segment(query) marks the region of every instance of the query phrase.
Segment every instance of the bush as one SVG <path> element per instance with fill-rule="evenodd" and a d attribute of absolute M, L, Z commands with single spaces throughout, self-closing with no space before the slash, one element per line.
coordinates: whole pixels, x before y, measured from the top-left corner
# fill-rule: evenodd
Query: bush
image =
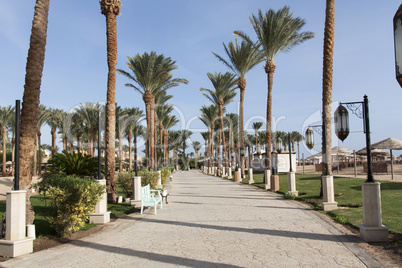
<path fill-rule="evenodd" d="M 284 199 L 290 199 L 294 200 L 296 197 L 296 195 L 292 193 L 288 192 L 287 192 L 284 197 L 286 198 Z"/>
<path fill-rule="evenodd" d="M 55 230 L 58 236 L 64 236 L 79 230 L 89 219 L 90 214 L 94 212 L 95 206 L 100 199 L 105 190 L 105 186 L 99 185 L 96 180 L 71 176 L 65 176 L 59 173 L 46 175 L 42 181 L 34 186 L 43 196 L 48 215 L 48 221 Z"/>
<path fill-rule="evenodd" d="M 343 225 L 345 225 L 349 222 L 348 221 L 344 216 L 336 216 L 335 219 L 335 221 Z"/>
<path fill-rule="evenodd" d="M 145 169 L 139 172 L 138 171 L 138 176 L 141 176 L 141 186 L 145 186 L 148 184 L 150 184 L 150 188 L 152 189 L 156 189 L 157 184 L 159 175 L 158 172 L 150 171 L 149 171 Z"/>
<path fill-rule="evenodd" d="M 51 171 L 62 172 L 67 175 L 71 175 L 83 177 L 88 176 L 94 176 L 98 171 L 98 161 L 96 157 L 88 156 L 90 155 L 76 154 L 75 152 L 71 153 L 64 150 L 63 153 L 56 154 L 48 161 L 53 165 L 48 169 Z"/>
<path fill-rule="evenodd" d="M 117 179 L 123 189 L 127 197 L 131 197 L 132 195 L 132 179 L 134 175 L 134 173 L 122 172 L 120 172 Z"/>
<path fill-rule="evenodd" d="M 171 173 L 170 168 L 162 168 L 161 171 L 161 177 L 162 185 L 165 185 L 169 177 L 170 173 Z"/>

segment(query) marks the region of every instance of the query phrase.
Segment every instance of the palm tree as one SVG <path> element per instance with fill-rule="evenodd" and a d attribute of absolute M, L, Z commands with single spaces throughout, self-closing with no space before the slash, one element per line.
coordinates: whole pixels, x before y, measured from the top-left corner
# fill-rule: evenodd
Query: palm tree
<path fill-rule="evenodd" d="M 45 51 L 47 31 L 49 4 L 49 0 L 36 0 L 34 16 L 32 24 L 32 28 L 30 42 L 27 59 L 24 92 L 21 112 L 20 129 L 20 167 L 19 186 L 21 190 L 28 190 L 32 182 L 32 167 L 34 162 L 35 146 L 36 140 L 38 115 L 40 100 L 40 88 L 43 69 L 45 56 Z M 26 224 L 33 224 L 34 216 L 33 208 L 29 200 L 31 192 L 27 191 L 26 198 L 27 202 L 26 217 Z"/>
<path fill-rule="evenodd" d="M 225 117 L 226 126 L 228 127 L 229 131 L 229 154 L 227 155 L 230 155 L 230 152 L 235 152 L 235 140 L 239 139 L 238 138 L 239 130 L 239 117 L 237 114 L 233 113 L 227 113 Z M 232 162 L 232 166 L 235 166 L 234 157 L 231 158 Z"/>
<path fill-rule="evenodd" d="M 74 109 L 78 117 L 82 123 L 88 140 L 87 145 L 88 151 L 90 155 L 93 155 L 94 133 L 96 133 L 99 114 L 100 113 L 102 113 L 103 107 L 102 105 L 98 103 L 97 104 L 86 102 L 88 103 L 80 104 L 77 106 L 79 107 Z"/>
<path fill-rule="evenodd" d="M 58 118 L 58 124 L 59 134 L 61 134 L 62 141 L 63 145 L 63 151 L 68 149 L 68 142 L 67 138 L 68 126 L 66 121 L 67 115 L 68 114 L 64 111 L 61 111 Z"/>
<path fill-rule="evenodd" d="M 170 57 L 165 58 L 163 54 L 159 55 L 152 51 L 150 54 L 146 53 L 141 55 L 139 54 L 133 57 L 128 57 L 127 65 L 134 75 L 118 68 L 117 72 L 134 81 L 136 85 L 128 83 L 124 85 L 127 87 L 131 87 L 142 94 L 144 102 L 146 106 L 147 130 L 147 135 L 146 158 L 151 160 L 148 167 L 154 168 L 154 162 L 152 158 L 153 153 L 154 135 L 155 132 L 154 127 L 154 112 L 155 102 L 154 98 L 158 91 L 163 91 L 169 88 L 177 86 L 181 83 L 188 83 L 187 80 L 178 78 L 172 79 L 171 71 L 172 71 L 178 68 L 174 61 Z"/>
<path fill-rule="evenodd" d="M 272 98 L 273 76 L 276 66 L 273 61 L 279 53 L 289 51 L 294 47 L 306 40 L 310 39 L 314 37 L 314 33 L 310 32 L 300 32 L 302 28 L 305 24 L 304 20 L 298 17 L 293 18 L 293 13 L 290 13 L 288 5 L 276 12 L 271 9 L 264 14 L 259 8 L 258 12 L 258 16 L 253 15 L 249 19 L 256 34 L 258 42 L 256 47 L 261 47 L 261 51 L 264 53 L 265 61 L 266 59 L 265 71 L 267 75 L 268 86 L 267 109 L 267 122 L 266 126 L 267 136 L 267 145 L 266 156 L 267 162 L 266 164 L 269 170 L 271 166 L 271 136 L 272 114 Z M 240 31 L 235 31 L 234 34 L 242 38 L 251 44 L 254 44 L 246 34 Z"/>
<path fill-rule="evenodd" d="M 6 148 L 7 132 L 7 128 L 15 113 L 15 108 L 10 105 L 6 107 L 1 107 L 0 112 L 0 126 L 2 130 L 3 152 L 2 175 L 3 177 L 7 175 L 6 170 L 6 152 L 7 152 Z"/>
<path fill-rule="evenodd" d="M 195 152 L 196 158 L 197 160 L 198 158 L 198 154 L 199 150 L 201 147 L 201 143 L 199 141 L 196 141 L 192 142 L 192 145 Z"/>
<path fill-rule="evenodd" d="M 188 146 L 187 145 L 186 141 L 193 133 L 192 131 L 184 129 L 184 130 L 179 131 L 179 135 L 181 136 L 181 147 L 182 145 L 184 159 L 185 161 L 186 155 L 185 151 Z M 185 169 L 188 167 L 184 166 Z"/>
<path fill-rule="evenodd" d="M 81 138 L 85 135 L 85 129 L 84 124 L 82 120 L 80 115 L 76 112 L 74 112 L 74 113 L 71 117 L 71 123 L 70 127 L 71 135 L 76 138 L 77 144 L 77 152 L 80 153 L 82 152 L 81 142 Z"/>
<path fill-rule="evenodd" d="M 203 166 L 207 166 L 208 162 L 207 164 L 206 162 L 208 158 L 208 145 L 209 137 L 209 133 L 208 131 L 206 132 L 202 132 L 200 133 L 203 138 L 205 142 L 205 146 L 204 157 Z"/>
<path fill-rule="evenodd" d="M 228 167 L 228 163 L 226 153 L 226 147 L 224 135 L 223 111 L 223 107 L 232 101 L 236 94 L 235 90 L 237 87 L 237 79 L 235 79 L 235 75 L 228 72 L 224 74 L 220 73 L 207 73 L 208 77 L 216 90 L 201 88 L 200 91 L 207 91 L 208 94 L 203 93 L 203 95 L 209 99 L 213 104 L 219 107 L 220 129 L 220 138 L 218 144 L 219 148 L 222 140 L 223 149 L 222 152 L 222 160 L 226 162 L 224 162 L 226 168 Z M 223 166 L 222 165 L 219 159 L 219 166 Z"/>
<path fill-rule="evenodd" d="M 47 108 L 43 105 L 40 105 L 39 108 L 39 113 L 37 127 L 37 144 L 39 151 L 38 158 L 39 168 L 38 173 L 40 176 L 41 172 L 42 155 L 41 142 L 41 129 L 42 127 L 46 122 L 51 113 L 49 109 L 45 109 Z M 36 167 L 36 165 L 33 166 Z"/>
<path fill-rule="evenodd" d="M 126 120 L 127 117 L 129 117 L 129 112 L 128 108 L 126 108 L 122 109 L 120 106 L 116 106 L 115 117 L 116 115 L 116 127 L 115 125 L 116 132 L 119 142 L 119 172 L 122 172 L 122 163 L 123 159 L 122 159 L 123 135 L 128 123 Z"/>
<path fill-rule="evenodd" d="M 173 152 L 172 161 L 175 168 L 176 170 L 178 163 L 178 148 L 182 140 L 182 136 L 181 136 L 179 131 L 169 131 L 169 135 L 168 138 L 169 142 L 168 143 L 170 147 Z"/>
<path fill-rule="evenodd" d="M 52 144 L 51 156 L 53 157 L 56 152 L 56 140 L 57 136 L 56 132 L 59 125 L 60 118 L 63 111 L 58 109 L 53 109 L 49 108 L 49 115 L 47 119 L 47 123 L 50 127 L 51 128 Z"/>
<path fill-rule="evenodd" d="M 243 127 L 244 119 L 244 98 L 246 86 L 246 81 L 245 76 L 251 69 L 264 60 L 263 53 L 260 52 L 256 46 L 243 40 L 240 44 L 236 39 L 234 43 L 229 41 L 228 47 L 223 43 L 226 54 L 230 60 L 227 61 L 222 57 L 213 52 L 214 55 L 229 68 L 238 76 L 238 87 L 240 90 L 240 108 L 239 112 L 240 122 L 240 135 L 241 147 L 244 148 L 244 125 Z M 242 171 L 244 168 L 244 159 L 241 159 L 242 167 Z"/>
<path fill-rule="evenodd" d="M 158 136 L 156 123 L 159 122 L 159 148 L 160 154 L 159 161 L 157 155 L 157 150 L 155 150 L 155 154 L 154 159 L 158 165 L 158 166 L 162 164 L 163 154 L 163 140 L 164 136 L 163 134 L 164 122 L 169 116 L 169 115 L 173 110 L 173 106 L 165 103 L 174 96 L 168 95 L 166 95 L 166 91 L 159 91 L 157 95 L 155 97 L 155 114 L 156 112 L 155 119 L 157 119 L 154 123 L 155 132 L 154 134 L 156 138 Z M 156 140 L 155 142 L 155 147 L 156 145 Z"/>
<path fill-rule="evenodd" d="M 324 42 L 323 69 L 323 75 L 322 108 L 323 106 L 322 113 L 323 130 L 322 141 L 322 155 L 331 155 L 332 136 L 331 119 L 332 114 L 331 111 L 332 96 L 333 72 L 333 60 L 334 38 L 334 27 L 335 5 L 335 0 L 327 0 L 326 5 L 325 30 L 324 31 Z M 322 161 L 322 175 L 328 175 L 332 174 L 332 169 L 327 167 L 332 167 L 332 160 L 330 156 L 326 161 Z"/>
<path fill-rule="evenodd" d="M 105 167 L 107 186 L 108 200 L 111 202 L 116 202 L 117 192 L 117 187 L 115 183 L 115 115 L 115 111 L 116 107 L 115 100 L 116 73 L 117 57 L 117 45 L 116 16 L 119 15 L 121 7 L 121 0 L 100 0 L 101 13 L 106 17 L 107 52 L 108 72 L 107 90 L 106 113 L 105 140 Z"/>
<path fill-rule="evenodd" d="M 264 122 L 253 122 L 252 127 L 254 129 L 255 133 L 255 148 L 257 151 L 258 141 L 258 130 L 262 127 L 263 123 Z"/>
<path fill-rule="evenodd" d="M 213 143 L 214 139 L 213 137 L 214 131 L 216 125 L 215 121 L 219 120 L 218 113 L 219 115 L 219 107 L 215 105 L 211 105 L 207 106 L 203 105 L 201 109 L 200 108 L 201 114 L 200 119 L 205 125 L 208 129 L 209 136 L 208 141 L 208 146 L 206 150 L 208 157 L 209 155 L 209 159 L 208 164 L 211 169 L 214 165 Z"/>
<path fill-rule="evenodd" d="M 164 130 L 163 133 L 163 166 L 167 166 L 168 162 L 167 164 L 169 154 L 168 145 L 168 138 L 169 134 L 168 130 L 172 127 L 176 125 L 179 121 L 176 117 L 175 115 L 168 115 L 163 117 L 163 121 L 161 122 L 163 125 Z"/>
<path fill-rule="evenodd" d="M 133 170 L 132 169 L 132 146 L 133 136 L 135 132 L 135 137 L 137 137 L 137 135 L 142 135 L 143 129 L 139 124 L 143 119 L 143 115 L 144 117 L 143 111 L 138 108 L 127 108 L 126 107 L 128 116 L 126 119 L 127 122 L 125 124 L 126 126 L 124 130 L 125 136 L 127 138 L 129 146 L 129 171 Z M 136 147 L 136 138 L 134 142 L 135 144 Z M 137 159 L 134 160 L 137 161 Z"/>

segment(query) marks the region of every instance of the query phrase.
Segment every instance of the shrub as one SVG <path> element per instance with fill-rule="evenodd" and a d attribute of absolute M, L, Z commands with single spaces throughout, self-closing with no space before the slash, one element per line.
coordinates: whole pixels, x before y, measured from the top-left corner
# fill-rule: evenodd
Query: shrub
<path fill-rule="evenodd" d="M 284 199 L 290 199 L 294 200 L 296 197 L 296 195 L 292 193 L 288 192 L 287 192 L 284 197 L 286 198 Z"/>
<path fill-rule="evenodd" d="M 345 225 L 349 222 L 348 221 L 344 216 L 336 216 L 335 219 L 335 221 L 343 225 Z"/>
<path fill-rule="evenodd" d="M 80 176 L 81 177 L 88 176 L 92 176 L 98 172 L 98 162 L 97 158 L 88 155 L 78 154 L 74 152 L 70 153 L 64 150 L 63 153 L 56 154 L 48 161 L 53 165 L 48 169 L 51 171 L 62 172 L 68 175 Z"/>
<path fill-rule="evenodd" d="M 138 171 L 138 176 L 141 176 L 141 186 L 145 186 L 148 184 L 150 184 L 150 188 L 152 189 L 156 189 L 157 184 L 159 175 L 158 172 L 150 171 L 149 171 L 145 169 L 139 172 Z"/>
<path fill-rule="evenodd" d="M 131 197 L 132 195 L 132 178 L 134 175 L 134 173 L 124 172 L 120 172 L 117 179 L 124 191 L 127 197 Z"/>
<path fill-rule="evenodd" d="M 161 171 L 161 177 L 162 185 L 165 185 L 168 179 L 171 172 L 170 173 L 170 168 L 162 168 Z"/>
<path fill-rule="evenodd" d="M 71 176 L 65 176 L 59 173 L 46 175 L 41 182 L 36 184 L 35 186 L 43 196 L 47 210 L 48 221 L 55 230 L 57 235 L 64 236 L 79 230 L 89 218 L 90 214 L 94 212 L 95 206 L 100 199 L 105 189 L 105 186 L 99 185 L 96 180 Z"/>

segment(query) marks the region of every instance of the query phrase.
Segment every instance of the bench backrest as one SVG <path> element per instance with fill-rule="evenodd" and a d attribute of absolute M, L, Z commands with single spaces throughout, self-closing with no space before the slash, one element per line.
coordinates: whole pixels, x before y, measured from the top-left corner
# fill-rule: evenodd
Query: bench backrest
<path fill-rule="evenodd" d="M 141 187 L 141 199 L 145 201 L 150 200 L 151 198 L 150 190 L 150 186 L 149 184 L 143 187 Z"/>

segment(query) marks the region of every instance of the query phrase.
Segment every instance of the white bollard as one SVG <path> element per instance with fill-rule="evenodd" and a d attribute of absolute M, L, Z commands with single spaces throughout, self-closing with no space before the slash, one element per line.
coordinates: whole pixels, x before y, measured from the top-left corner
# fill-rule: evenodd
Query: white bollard
<path fill-rule="evenodd" d="M 250 168 L 248 170 L 248 184 L 252 184 L 254 183 L 253 176 L 253 170 L 254 169 Z"/>
<path fill-rule="evenodd" d="M 157 171 L 158 173 L 158 179 L 156 187 L 158 189 L 162 189 L 163 187 L 161 179 L 161 171 Z"/>
<path fill-rule="evenodd" d="M 134 199 L 131 200 L 131 206 L 136 207 L 140 207 L 141 205 L 141 177 L 139 176 L 135 177 L 133 177 L 133 195 Z"/>
<path fill-rule="evenodd" d="M 331 175 L 322 175 L 323 191 L 323 198 L 322 207 L 324 211 L 329 211 L 334 210 L 338 208 L 337 203 L 334 198 L 334 189 L 333 176 Z"/>
<path fill-rule="evenodd" d="M 271 179 L 270 181 L 271 175 L 271 171 L 270 169 L 266 169 L 265 171 L 264 169 L 265 186 L 266 191 L 267 190 L 270 190 L 271 188 Z"/>
<path fill-rule="evenodd" d="M 31 253 L 33 252 L 33 237 L 26 237 L 27 226 L 26 225 L 26 190 L 21 190 L 17 191 L 6 191 L 6 232 L 5 239 L 0 241 L 0 255 L 7 257 L 15 257 Z"/>
<path fill-rule="evenodd" d="M 105 189 L 101 199 L 96 205 L 95 208 L 95 213 L 90 214 L 90 223 L 100 224 L 104 224 L 110 222 L 110 212 L 107 211 L 107 194 L 106 189 Z M 98 180 L 99 185 L 106 185 L 106 180 Z"/>
<path fill-rule="evenodd" d="M 295 172 L 288 172 L 288 190 L 286 194 L 293 194 L 294 196 L 298 196 L 298 191 L 296 189 L 296 183 L 295 176 Z"/>

